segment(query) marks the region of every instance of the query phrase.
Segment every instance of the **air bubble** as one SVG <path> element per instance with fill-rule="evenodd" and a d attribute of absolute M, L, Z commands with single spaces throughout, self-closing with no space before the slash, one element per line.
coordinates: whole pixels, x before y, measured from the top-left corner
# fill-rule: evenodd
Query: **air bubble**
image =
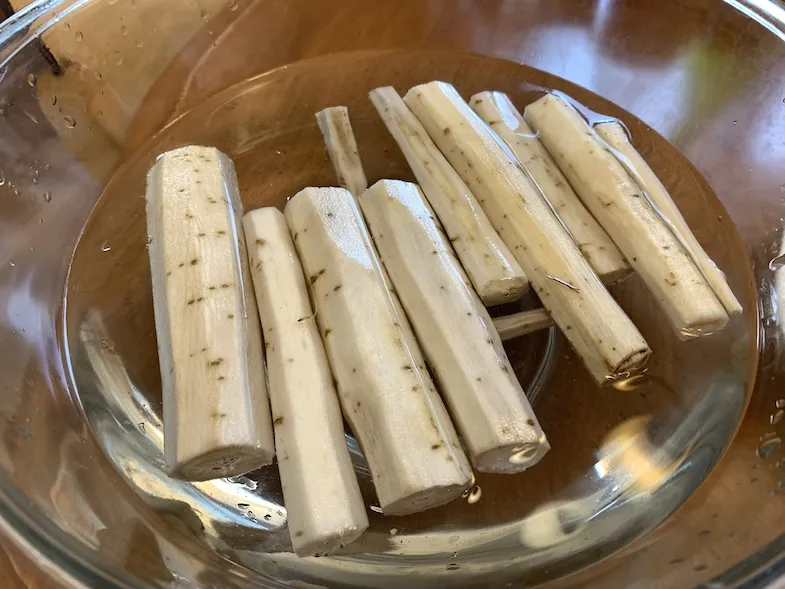
<path fill-rule="evenodd" d="M 780 409 L 776 412 L 770 416 L 769 420 L 771 425 L 775 425 L 781 422 L 785 416 L 785 410 Z"/>
<path fill-rule="evenodd" d="M 77 31 L 75 34 L 75 40 L 78 42 L 82 42 L 84 39 L 84 35 L 81 31 Z"/>
<path fill-rule="evenodd" d="M 138 48 L 139 48 L 143 47 L 144 43 L 140 40 L 138 38 L 135 42 L 135 46 Z"/>
<path fill-rule="evenodd" d="M 69 115 L 64 115 L 64 120 L 66 127 L 70 128 L 74 128 L 76 126 L 76 122 L 74 118 L 73 117 Z"/>
<path fill-rule="evenodd" d="M 34 74 L 30 73 L 27 78 L 28 83 L 31 87 L 35 87 L 37 84 L 37 78 Z"/>
<path fill-rule="evenodd" d="M 50 102 L 52 106 L 55 106 L 57 103 L 57 96 L 53 94 L 51 97 Z"/>
<path fill-rule="evenodd" d="M 108 245 L 108 241 L 104 241 L 101 246 L 101 251 L 103 252 L 107 252 L 111 251 L 111 247 Z"/>
<path fill-rule="evenodd" d="M 228 10 L 232 12 L 237 11 L 237 10 L 239 6 L 237 0 L 230 0 L 229 4 L 228 5 Z"/>
<path fill-rule="evenodd" d="M 781 444 L 781 440 L 779 437 L 775 437 L 764 442 L 758 447 L 757 452 L 758 457 L 765 459 L 769 458 L 779 447 Z"/>
<path fill-rule="evenodd" d="M 383 512 L 380 506 L 375 505 L 371 505 L 370 507 L 371 511 L 375 512 L 376 513 L 382 514 Z"/>

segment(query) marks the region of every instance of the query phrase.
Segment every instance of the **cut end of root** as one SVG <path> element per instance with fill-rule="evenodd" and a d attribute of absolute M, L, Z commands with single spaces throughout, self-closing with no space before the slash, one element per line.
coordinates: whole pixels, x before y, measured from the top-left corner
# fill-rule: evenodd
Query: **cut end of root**
<path fill-rule="evenodd" d="M 266 450 L 255 446 L 243 445 L 234 445 L 216 449 L 193 457 L 188 460 L 176 463 L 168 468 L 169 477 L 187 481 L 203 481 L 242 475 L 272 463 L 273 454 Z"/>
<path fill-rule="evenodd" d="M 537 464 L 550 449 L 550 445 L 543 433 L 537 442 L 512 444 L 483 453 L 474 457 L 472 461 L 474 468 L 480 472 L 511 474 L 522 472 Z"/>
<path fill-rule="evenodd" d="M 368 525 L 366 520 L 364 525 L 347 527 L 340 529 L 333 529 L 328 532 L 319 533 L 307 530 L 290 530 L 293 548 L 296 555 L 300 557 L 305 557 L 318 555 L 321 556 L 328 555 L 353 542 L 360 537 Z M 303 532 L 299 535 L 298 536 L 298 532 Z"/>
<path fill-rule="evenodd" d="M 412 493 L 387 504 L 381 503 L 382 510 L 385 515 L 401 516 L 423 511 L 446 504 L 460 497 L 470 486 L 468 479 L 464 484 L 455 484 L 432 487 L 425 490 Z"/>
<path fill-rule="evenodd" d="M 608 376 L 606 381 L 611 382 L 624 378 L 627 378 L 640 371 L 645 367 L 651 354 L 651 350 L 647 347 L 638 350 L 630 354 L 618 363 Z"/>

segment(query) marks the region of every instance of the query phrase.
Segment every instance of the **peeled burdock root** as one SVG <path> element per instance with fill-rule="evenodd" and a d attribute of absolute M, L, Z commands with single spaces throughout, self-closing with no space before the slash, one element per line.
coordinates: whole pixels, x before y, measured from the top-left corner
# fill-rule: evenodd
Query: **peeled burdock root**
<path fill-rule="evenodd" d="M 624 127 L 619 122 L 605 122 L 595 126 L 595 130 L 614 152 L 614 156 L 622 163 L 627 171 L 634 173 L 634 179 L 668 220 L 679 234 L 680 238 L 691 252 L 694 261 L 728 314 L 735 315 L 742 312 L 742 306 L 730 288 L 722 272 L 704 250 L 692 232 L 666 189 L 632 144 Z"/>
<path fill-rule="evenodd" d="M 473 96 L 469 102 L 476 113 L 500 136 L 530 175 L 561 219 L 581 251 L 597 274 L 607 284 L 611 284 L 631 274 L 631 269 L 616 246 L 604 230 L 591 215 L 575 193 L 569 183 L 506 94 L 498 92 L 483 92 Z"/>
<path fill-rule="evenodd" d="M 302 269 L 283 214 L 273 207 L 250 211 L 243 220 L 257 302 L 264 335 L 277 458 L 292 544 L 297 555 L 327 554 L 357 539 L 368 526 L 368 519 L 347 446 L 339 403 L 327 358 L 315 321 Z"/>
<path fill-rule="evenodd" d="M 162 381 L 164 421 L 164 451 L 168 471 L 171 477 L 197 481 L 243 474 L 272 462 L 274 452 L 272 427 L 264 375 L 262 342 L 241 223 L 242 209 L 232 160 L 213 147 L 188 146 L 162 154 L 148 174 L 146 198 L 149 248 L 155 317 Z"/>
<path fill-rule="evenodd" d="M 339 183 L 357 197 L 367 187 L 367 182 L 360 158 L 355 136 L 349 119 L 348 108 L 344 106 L 337 106 L 324 109 L 316 114 L 317 123 L 322 133 L 327 150 Z"/>
<path fill-rule="evenodd" d="M 522 471 L 537 463 L 550 447 L 529 403 L 513 371 L 488 312 L 470 284 L 438 222 L 415 184 L 392 180 L 381 180 L 359 196 L 359 202 L 383 263 L 413 326 L 418 339 L 476 469 L 485 472 L 513 473 Z"/>
<path fill-rule="evenodd" d="M 460 496 L 470 483 L 471 469 L 446 410 L 432 382 L 407 318 L 386 279 L 354 197 L 347 190 L 336 188 L 305 188 L 286 204 L 285 214 L 311 290 L 315 315 L 335 379 L 344 414 L 364 452 L 383 512 L 389 515 L 404 515 L 444 504 Z"/>
<path fill-rule="evenodd" d="M 432 82 L 412 88 L 403 98 L 437 145 L 473 192 L 499 234 L 514 254 L 549 313 L 569 341 L 595 380 L 601 384 L 642 367 L 651 352 L 640 332 L 608 292 L 560 221 L 514 161 L 509 156 L 500 141 L 449 83 Z"/>
<path fill-rule="evenodd" d="M 719 330 L 728 322 L 728 315 L 677 233 L 671 229 L 670 222 L 633 180 L 622 165 L 577 110 L 559 96 L 548 94 L 525 108 L 524 117 L 553 157 L 583 202 L 615 242 L 628 261 L 643 280 L 679 335 L 683 337 L 694 337 Z"/>
<path fill-rule="evenodd" d="M 467 274 L 484 304 L 495 305 L 518 300 L 528 289 L 528 280 L 522 269 L 489 221 L 485 213 L 469 189 L 428 135 L 426 131 L 392 87 L 374 89 L 369 95 L 380 116 L 403 153 L 430 205 L 435 211 Z"/>

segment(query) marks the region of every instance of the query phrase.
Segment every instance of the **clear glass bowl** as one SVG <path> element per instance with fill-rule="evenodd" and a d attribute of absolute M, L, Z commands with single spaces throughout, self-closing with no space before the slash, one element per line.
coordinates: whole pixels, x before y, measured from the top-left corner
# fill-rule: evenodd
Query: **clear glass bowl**
<path fill-rule="evenodd" d="M 366 587 L 553 586 L 764 587 L 785 574 L 785 455 L 779 438 L 785 433 L 785 380 L 779 298 L 784 278 L 777 273 L 785 205 L 785 89 L 785 7 L 771 0 L 490 0 L 486 1 L 414 0 L 314 2 L 310 0 L 51 0 L 32 3 L 0 26 L 0 351 L 0 522 L 7 538 L 45 574 L 63 585 L 114 587 Z M 502 89 L 524 104 L 537 87 L 556 87 L 626 120 L 703 243 L 721 265 L 746 308 L 722 333 L 696 342 L 676 343 L 635 277 L 614 291 L 654 347 L 656 359 L 643 385 L 597 390 L 556 332 L 541 333 L 509 346 L 514 367 L 531 395 L 554 448 L 544 463 L 523 476 L 478 476 L 482 497 L 409 518 L 385 518 L 371 511 L 372 527 L 360 542 L 333 558 L 297 559 L 290 553 L 275 468 L 230 480 L 194 485 L 166 480 L 160 461 L 160 398 L 144 233 L 143 174 L 158 151 L 191 141 L 214 144 L 235 158 L 246 208 L 279 203 L 306 184 L 333 184 L 312 113 L 330 104 L 349 104 L 370 179 L 410 176 L 364 94 L 375 86 L 393 84 L 400 90 L 435 77 L 453 81 L 466 96 L 479 90 Z M 619 425 L 644 424 L 646 447 L 668 460 L 654 489 L 631 488 L 597 458 L 605 437 Z M 532 540 L 529 530 L 555 515 L 561 537 Z M 372 503 L 361 456 L 353 445 L 359 476 Z"/>

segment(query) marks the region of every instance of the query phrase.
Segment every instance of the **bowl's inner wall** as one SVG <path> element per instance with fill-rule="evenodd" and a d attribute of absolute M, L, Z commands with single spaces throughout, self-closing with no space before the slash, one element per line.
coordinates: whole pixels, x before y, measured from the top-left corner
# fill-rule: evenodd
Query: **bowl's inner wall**
<path fill-rule="evenodd" d="M 520 81 L 581 93 L 556 79 L 503 61 L 487 61 L 468 54 L 475 52 L 521 61 L 591 89 L 645 120 L 689 157 L 723 201 L 756 259 L 767 260 L 776 235 L 766 229 L 779 220 L 775 158 L 783 147 L 773 140 L 782 121 L 773 85 L 780 48 L 728 8 L 709 2 L 663 10 L 647 3 L 586 2 L 534 3 L 519 11 L 505 3 L 456 7 L 437 2 L 393 2 L 371 9 L 348 2 L 299 10 L 268 2 L 237 6 L 188 21 L 186 33 L 200 30 L 171 64 L 127 76 L 134 50 L 147 54 L 147 38 L 122 41 L 124 24 L 112 20 L 122 64 L 104 46 L 93 45 L 89 18 L 59 23 L 44 39 L 54 52 L 78 57 L 82 47 L 94 47 L 97 63 L 87 77 L 77 58 L 73 78 L 47 76 L 45 61 L 31 47 L 19 55 L 2 82 L 2 136 L 12 138 L 2 161 L 7 198 L 3 202 L 7 316 L 5 376 L 11 394 L 2 399 L 7 433 L 2 462 L 12 481 L 53 521 L 145 579 L 167 583 L 172 571 L 191 579 L 201 567 L 184 555 L 189 551 L 210 562 L 208 550 L 191 544 L 202 526 L 184 509 L 158 505 L 173 514 L 162 518 L 134 496 L 97 448 L 62 380 L 65 373 L 56 337 L 66 265 L 79 229 L 117 162 L 130 161 L 110 185 L 81 246 L 90 255 L 76 256 L 66 319 L 72 339 L 98 308 L 112 346 L 139 391 L 154 396 L 157 380 L 144 243 L 141 177 L 158 148 L 190 141 L 214 143 L 235 157 L 247 208 L 278 202 L 304 185 L 333 183 L 311 114 L 323 106 L 349 103 L 370 177 L 410 177 L 397 150 L 376 121 L 364 93 L 375 85 L 394 84 L 402 91 L 414 83 L 440 77 L 457 83 L 464 95 L 491 87 L 508 91 L 521 106 L 532 89 Z M 701 342 L 696 356 L 679 354 L 639 285 L 632 281 L 617 293 L 655 350 L 666 386 L 621 397 L 619 391 L 590 388 L 578 362 L 561 358 L 538 409 L 554 446 L 551 461 L 562 447 L 569 465 L 535 469 L 526 476 L 532 488 L 484 482 L 482 502 L 407 522 L 407 527 L 453 525 L 456 516 L 467 530 L 525 514 L 537 501 L 554 496 L 593 463 L 593 451 L 603 433 L 624 417 L 642 413 L 676 416 L 659 427 L 668 432 L 711 390 L 711 416 L 726 416 L 719 436 L 691 462 L 693 483 L 713 460 L 730 431 L 754 363 L 756 290 L 742 246 L 723 212 L 717 220 L 711 192 L 685 164 L 663 157 L 671 148 L 639 122 L 625 119 L 667 184 L 673 172 L 674 192 L 687 217 L 743 297 L 748 313 L 714 344 Z M 783 515 L 769 493 L 776 488 L 776 453 L 747 476 L 737 474 L 756 466 L 757 439 L 777 427 L 767 424 L 777 399 L 769 385 L 753 397 L 754 422 L 745 425 L 728 457 L 746 494 L 771 507 L 742 550 L 726 537 L 747 523 L 727 513 L 750 508 L 736 495 L 714 496 L 713 512 L 704 515 L 705 499 L 682 510 L 669 546 L 642 550 L 637 564 L 653 572 L 657 561 L 676 561 L 664 570 L 675 579 L 702 578 L 771 538 Z M 306 59 L 249 84 L 229 109 L 224 96 L 198 108 L 149 145 L 149 138 L 169 119 L 202 103 L 208 95 L 246 77 Z M 109 117 L 101 97 L 113 91 L 121 116 Z M 663 515 L 681 502 L 677 489 L 657 507 Z M 583 425 L 579 437 L 558 426 L 567 417 Z M 175 18 L 161 8 L 155 40 Z M 110 429 L 138 431 L 138 423 L 113 422 Z M 147 546 L 143 559 L 126 557 L 139 542 Z M 729 385 L 734 406 L 723 406 L 722 385 Z M 587 563 L 600 554 L 583 554 L 565 566 Z M 251 550 L 259 546 L 232 538 L 231 547 Z M 611 103 L 599 102 L 594 108 L 619 115 Z M 65 24 L 83 46 L 66 42 Z M 89 10 L 120 10 L 95 1 Z M 336 58 L 317 58 L 337 51 L 353 52 Z M 776 375 L 776 356 L 764 368 Z M 394 48 L 407 50 L 393 54 L 374 52 Z M 77 369 L 75 385 L 86 387 Z M 118 444 L 137 438 L 120 435 Z M 464 573 L 472 570 L 467 553 Z"/>

